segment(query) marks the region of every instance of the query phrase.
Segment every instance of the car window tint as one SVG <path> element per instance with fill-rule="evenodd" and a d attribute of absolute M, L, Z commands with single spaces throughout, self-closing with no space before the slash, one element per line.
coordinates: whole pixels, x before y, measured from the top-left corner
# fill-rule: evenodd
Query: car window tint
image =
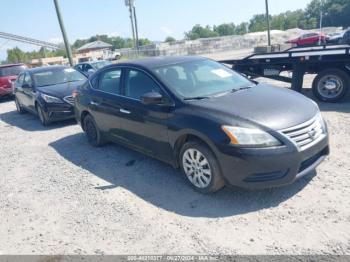
<path fill-rule="evenodd" d="M 140 71 L 133 70 L 129 70 L 126 81 L 125 94 L 128 97 L 136 99 L 140 99 L 142 95 L 143 95 L 150 92 L 160 92 L 160 89 L 157 83 L 151 78 L 146 74 Z"/>
<path fill-rule="evenodd" d="M 101 74 L 100 80 L 98 88 L 100 90 L 108 93 L 120 95 L 121 77 L 121 69 L 116 69 L 108 71 L 107 71 Z"/>
<path fill-rule="evenodd" d="M 27 72 L 25 75 L 23 84 L 28 84 L 30 87 L 32 85 L 32 81 L 30 76 Z"/>
<path fill-rule="evenodd" d="M 24 74 L 21 74 L 18 78 L 17 80 L 18 84 L 22 85 L 23 83 L 24 78 Z"/>
<path fill-rule="evenodd" d="M 84 67 L 83 71 L 86 72 L 87 72 L 91 69 L 93 69 L 91 65 L 87 64 L 85 64 Z"/>

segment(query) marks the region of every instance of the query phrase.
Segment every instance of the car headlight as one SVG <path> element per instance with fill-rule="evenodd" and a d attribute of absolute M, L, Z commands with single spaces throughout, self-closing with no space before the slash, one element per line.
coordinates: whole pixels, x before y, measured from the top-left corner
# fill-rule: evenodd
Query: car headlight
<path fill-rule="evenodd" d="M 322 113 L 319 113 L 316 120 L 318 123 L 318 124 L 322 129 L 322 133 L 327 133 L 328 131 L 327 129 L 327 125 L 321 114 Z"/>
<path fill-rule="evenodd" d="M 222 126 L 223 131 L 224 131 L 229 138 L 230 138 L 231 144 L 242 146 L 255 147 L 271 147 L 278 146 L 282 145 L 280 141 L 273 137 L 273 136 L 262 130 L 253 128 L 248 128 L 229 126 Z"/>
<path fill-rule="evenodd" d="M 63 101 L 59 98 L 51 96 L 45 94 L 41 94 L 42 99 L 43 98 L 45 102 L 50 103 L 63 103 Z"/>

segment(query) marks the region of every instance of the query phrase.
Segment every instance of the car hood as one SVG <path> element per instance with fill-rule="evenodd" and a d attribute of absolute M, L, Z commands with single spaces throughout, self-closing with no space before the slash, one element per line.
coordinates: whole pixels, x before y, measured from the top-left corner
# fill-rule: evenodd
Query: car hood
<path fill-rule="evenodd" d="M 64 97 L 72 95 L 72 92 L 75 90 L 85 82 L 86 81 L 79 81 L 75 82 L 72 82 L 60 84 L 53 85 L 41 87 L 37 87 L 36 89 L 40 92 L 45 93 L 45 94 L 60 98 L 64 98 Z"/>
<path fill-rule="evenodd" d="M 282 130 L 305 122 L 313 118 L 319 111 L 317 104 L 301 94 L 284 88 L 275 87 L 264 84 L 260 84 L 255 87 L 226 95 L 198 101 L 191 101 L 190 104 L 196 108 L 225 122 L 222 124 L 234 124 L 241 120 L 254 123 L 275 130 Z"/>

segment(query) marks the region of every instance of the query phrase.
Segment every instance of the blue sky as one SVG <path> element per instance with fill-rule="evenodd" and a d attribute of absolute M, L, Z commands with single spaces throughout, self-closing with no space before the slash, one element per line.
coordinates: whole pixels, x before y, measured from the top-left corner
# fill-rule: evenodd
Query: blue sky
<path fill-rule="evenodd" d="M 178 39 L 183 38 L 184 32 L 189 30 L 194 24 L 211 25 L 227 22 L 239 23 L 248 20 L 255 14 L 264 12 L 264 0 L 248 0 L 244 1 L 238 0 L 136 0 L 136 5 L 139 23 L 139 33 L 141 37 L 146 37 L 152 40 L 164 40 L 166 36 L 171 35 Z M 69 39 L 71 43 L 80 38 L 86 38 L 92 35 L 99 34 L 119 35 L 123 37 L 131 37 L 131 32 L 128 11 L 124 4 L 124 0 L 59 0 Z M 60 40 L 61 36 L 54 7 L 53 0 L 0 0 L 1 15 L 0 22 L 0 31 L 30 37 L 41 40 L 56 42 Z M 309 0 L 295 0 L 291 1 L 269 0 L 271 14 L 276 14 L 284 11 L 305 8 Z M 36 47 L 25 44 L 21 44 L 0 39 L 0 59 L 6 58 L 6 48 L 17 46 L 25 50 L 31 50 Z"/>

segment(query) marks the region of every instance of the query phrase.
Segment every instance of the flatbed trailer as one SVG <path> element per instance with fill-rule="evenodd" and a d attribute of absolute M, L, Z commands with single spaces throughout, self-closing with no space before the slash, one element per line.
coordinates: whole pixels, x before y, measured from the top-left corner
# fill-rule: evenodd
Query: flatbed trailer
<path fill-rule="evenodd" d="M 291 48 L 285 51 L 281 52 L 254 54 L 240 60 L 222 60 L 221 63 L 232 65 L 233 69 L 247 76 L 252 79 L 262 77 L 290 83 L 293 90 L 301 92 L 303 84 L 304 74 L 318 74 L 313 82 L 312 89 L 315 96 L 319 99 L 326 102 L 338 102 L 346 95 L 350 88 L 350 45 L 323 45 L 321 46 L 299 47 Z M 281 75 L 284 72 L 292 72 L 292 77 Z"/>

